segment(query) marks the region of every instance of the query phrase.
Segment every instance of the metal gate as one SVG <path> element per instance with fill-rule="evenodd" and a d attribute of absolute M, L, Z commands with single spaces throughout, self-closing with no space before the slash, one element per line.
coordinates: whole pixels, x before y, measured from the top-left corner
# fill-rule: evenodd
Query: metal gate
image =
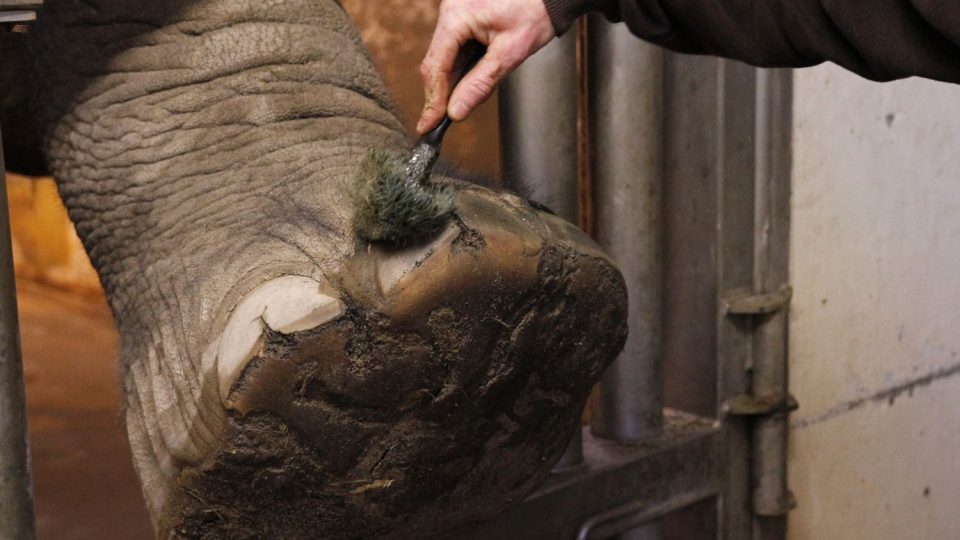
<path fill-rule="evenodd" d="M 784 537 L 785 515 L 794 504 L 786 484 L 787 414 L 797 406 L 787 391 L 787 336 L 791 97 L 790 71 L 760 70 L 730 60 L 669 54 L 636 39 L 622 26 L 594 17 L 529 60 L 500 90 L 504 174 L 507 185 L 544 203 L 591 233 L 621 266 L 630 292 L 630 336 L 623 352 L 598 385 L 587 412 L 588 424 L 575 438 L 552 478 L 535 494 L 494 521 L 453 536 L 466 539 L 775 539 Z"/>

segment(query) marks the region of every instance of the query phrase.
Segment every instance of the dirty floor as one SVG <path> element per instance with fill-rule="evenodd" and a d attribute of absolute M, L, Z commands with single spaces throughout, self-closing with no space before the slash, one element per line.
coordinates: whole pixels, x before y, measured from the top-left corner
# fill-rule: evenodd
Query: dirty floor
<path fill-rule="evenodd" d="M 28 407 L 28 416 L 38 535 L 39 540 L 135 540 L 152 538 L 152 531 L 135 475 L 125 433 L 119 422 L 119 392 L 115 367 L 117 340 L 110 313 L 103 300 L 84 298 L 29 283 L 20 283 L 18 294 Z"/>

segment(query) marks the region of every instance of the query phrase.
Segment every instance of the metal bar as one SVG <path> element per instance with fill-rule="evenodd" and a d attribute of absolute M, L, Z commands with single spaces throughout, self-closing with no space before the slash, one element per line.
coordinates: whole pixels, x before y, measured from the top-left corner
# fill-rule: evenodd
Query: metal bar
<path fill-rule="evenodd" d="M 644 536 L 647 529 L 639 527 L 647 522 L 663 516 L 668 513 L 684 508 L 716 495 L 715 491 L 705 488 L 699 491 L 693 491 L 663 502 L 654 504 L 637 501 L 612 510 L 593 518 L 583 525 L 577 535 L 577 540 L 604 540 L 618 535 L 622 538 Z"/>
<path fill-rule="evenodd" d="M 636 526 L 638 517 L 644 521 L 653 520 L 674 509 L 719 494 L 722 478 L 721 458 L 722 434 L 714 422 L 675 411 L 667 411 L 662 432 L 641 445 L 630 446 L 594 437 L 588 429 L 584 430 L 585 465 L 564 475 L 554 475 L 536 492 L 523 502 L 509 509 L 494 520 L 469 529 L 455 532 L 448 538 L 459 540 L 572 540 L 585 528 L 602 527 L 602 534 L 618 534 Z"/>
<path fill-rule="evenodd" d="M 605 373 L 597 387 L 592 418 L 593 433 L 622 442 L 636 442 L 655 436 L 661 428 L 663 400 L 661 360 L 662 292 L 663 70 L 663 51 L 639 40 L 623 25 L 612 25 L 601 16 L 595 15 L 589 20 L 587 65 L 589 85 L 592 170 L 591 177 L 594 188 L 594 234 L 598 241 L 615 260 L 625 276 L 629 298 L 629 335 L 622 354 Z M 662 537 L 661 523 L 651 523 L 633 530 L 624 530 L 620 540 L 656 540 Z"/>
<path fill-rule="evenodd" d="M 650 510 L 654 515 L 648 517 L 647 513 L 641 514 L 644 519 L 630 521 L 635 528 L 625 531 L 623 527 L 609 530 L 622 531 L 622 533 L 609 536 L 602 536 L 602 538 L 608 538 L 613 537 L 619 540 L 660 540 L 664 535 L 662 522 L 652 520 L 672 511 L 680 509 L 698 502 L 707 497 L 695 493 L 691 498 L 678 501 L 671 501 L 670 504 L 659 507 L 655 507 Z M 611 534 L 608 530 L 602 534 Z M 590 539 L 597 538 L 591 535 Z"/>
<path fill-rule="evenodd" d="M 502 170 L 506 187 L 549 207 L 560 217 L 576 225 L 578 219 L 577 178 L 577 96 L 578 77 L 576 61 L 576 32 L 569 32 L 532 56 L 503 83 L 499 91 Z"/>
<path fill-rule="evenodd" d="M 784 289 L 788 279 L 790 163 L 789 145 L 791 121 L 791 77 L 788 71 L 758 70 L 757 84 L 755 213 L 757 221 L 755 229 L 754 284 L 756 294 L 765 294 Z M 753 488 L 752 500 L 754 513 L 760 516 L 781 516 L 793 508 L 794 502 L 787 485 L 787 444 L 789 408 L 773 414 L 761 416 L 754 420 L 752 464 Z M 753 396 L 788 396 L 787 325 L 788 309 L 780 309 L 755 321 L 752 390 Z"/>
<path fill-rule="evenodd" d="M 25 397 L 19 335 L 15 282 L 14 277 L 3 156 L 0 150 L 0 537 L 21 540 L 32 540 L 35 536 L 28 450 Z"/>
<path fill-rule="evenodd" d="M 722 415 L 723 407 L 738 396 L 751 393 L 749 372 L 752 347 L 750 321 L 729 316 L 730 300 L 753 294 L 754 286 L 755 189 L 756 69 L 738 62 L 705 57 L 672 54 L 667 57 L 665 104 L 666 113 L 665 256 L 664 362 L 666 405 L 709 417 L 723 418 L 725 444 L 723 449 L 725 478 L 723 493 L 717 509 L 719 538 L 739 540 L 751 538 L 753 519 L 751 504 L 751 418 L 737 415 Z M 749 311 L 749 303 L 734 302 L 734 311 Z"/>
<path fill-rule="evenodd" d="M 0 0 L 0 11 L 36 10 L 42 7 L 42 0 Z"/>
<path fill-rule="evenodd" d="M 719 294 L 717 276 L 718 152 L 720 133 L 718 107 L 718 77 L 717 60 L 709 57 L 668 54 L 665 63 L 665 150 L 664 221 L 665 232 L 664 319 L 663 354 L 666 406 L 707 417 L 717 416 L 717 314 L 714 302 Z"/>
<path fill-rule="evenodd" d="M 36 11 L 0 11 L 0 24 L 19 23 L 31 22 L 36 20 Z"/>
<path fill-rule="evenodd" d="M 716 281 L 718 285 L 713 307 L 717 339 L 717 393 L 715 406 L 718 411 L 732 398 L 749 392 L 749 374 L 752 342 L 749 330 L 741 321 L 724 315 L 725 300 L 738 290 L 752 290 L 755 223 L 754 208 L 756 69 L 734 61 L 720 60 L 716 62 L 717 76 L 717 147 L 717 214 L 715 223 L 717 250 Z M 724 538 L 735 540 L 751 538 L 752 519 L 750 493 L 751 420 L 745 417 L 726 416 L 724 420 L 727 444 L 725 449 L 728 477 L 721 505 L 721 519 Z"/>
<path fill-rule="evenodd" d="M 577 33 L 571 31 L 542 49 L 531 57 L 504 82 L 499 91 L 502 168 L 505 186 L 532 200 L 547 206 L 563 219 L 575 224 L 579 223 L 578 185 L 577 92 L 579 78 L 577 67 Z M 574 432 L 566 451 L 556 465 L 556 471 L 562 471 L 578 465 L 582 462 L 582 437 L 579 429 Z"/>
<path fill-rule="evenodd" d="M 553 472 L 558 473 L 562 473 L 574 468 L 581 466 L 583 463 L 583 438 L 582 429 L 576 429 L 572 436 L 564 453 L 554 466 Z"/>
<path fill-rule="evenodd" d="M 597 388 L 592 418 L 593 434 L 623 442 L 638 441 L 656 435 L 662 424 L 662 387 L 660 363 L 662 286 L 663 94 L 663 50 L 637 40 L 624 25 L 612 25 L 601 16 L 591 16 L 587 62 L 590 85 L 590 122 L 593 147 L 592 177 L 595 193 L 595 237 L 617 263 L 626 280 L 629 297 L 629 335 L 623 352 L 603 376 Z"/>

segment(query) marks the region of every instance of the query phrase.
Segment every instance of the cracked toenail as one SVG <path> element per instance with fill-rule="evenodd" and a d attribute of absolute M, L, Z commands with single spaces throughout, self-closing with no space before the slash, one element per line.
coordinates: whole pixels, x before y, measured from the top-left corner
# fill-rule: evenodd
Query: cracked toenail
<path fill-rule="evenodd" d="M 404 277 L 420 265 L 440 248 L 453 242 L 462 230 L 457 225 L 450 223 L 440 236 L 425 244 L 416 245 L 392 252 L 381 259 L 377 267 L 379 286 L 381 291 L 387 293 L 396 287 Z"/>
<path fill-rule="evenodd" d="M 302 276 L 284 276 L 263 283 L 242 299 L 232 311 L 222 335 L 217 356 L 217 367 L 221 400 L 229 406 L 229 396 L 232 386 L 241 375 L 249 362 L 259 353 L 263 345 L 263 330 L 267 327 L 274 331 L 287 334 L 317 327 L 336 318 L 344 312 L 344 305 L 342 301 L 321 291 L 321 284 L 313 279 Z"/>

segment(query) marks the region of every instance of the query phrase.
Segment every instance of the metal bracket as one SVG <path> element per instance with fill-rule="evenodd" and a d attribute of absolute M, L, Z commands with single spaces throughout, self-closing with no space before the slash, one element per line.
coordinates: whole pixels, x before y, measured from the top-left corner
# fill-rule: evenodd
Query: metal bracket
<path fill-rule="evenodd" d="M 725 311 L 727 315 L 750 316 L 757 316 L 775 313 L 788 306 L 792 297 L 792 286 L 784 285 L 777 291 L 772 293 L 756 294 L 751 293 L 735 294 L 724 300 Z"/>
<path fill-rule="evenodd" d="M 713 420 L 666 409 L 663 433 L 641 444 L 627 445 L 594 436 L 589 427 L 583 429 L 584 449 L 584 465 L 567 473 L 553 475 L 528 499 L 512 507 L 492 521 L 459 530 L 442 538 L 452 540 L 522 539 L 527 540 L 572 540 L 578 538 L 589 540 L 604 540 L 661 517 L 665 514 L 693 503 L 719 495 L 723 480 L 721 453 L 723 446 L 722 428 Z"/>
<path fill-rule="evenodd" d="M 758 515 L 762 515 L 770 517 L 773 516 L 781 516 L 795 509 L 799 505 L 793 492 L 788 489 L 784 493 L 782 497 L 777 502 L 777 507 L 764 513 L 758 513 Z"/>
<path fill-rule="evenodd" d="M 604 540 L 616 537 L 629 532 L 659 517 L 709 498 L 716 495 L 715 490 L 704 489 L 700 491 L 694 491 L 660 503 L 651 505 L 648 501 L 635 501 L 595 516 L 586 521 L 577 532 L 576 540 Z"/>
<path fill-rule="evenodd" d="M 747 394 L 742 394 L 726 401 L 723 405 L 723 412 L 728 415 L 757 417 L 770 416 L 781 414 L 787 414 L 799 408 L 799 403 L 791 394 L 758 396 Z"/>
<path fill-rule="evenodd" d="M 0 30 L 7 30 L 15 32 L 25 32 L 27 28 L 27 24 L 36 20 L 37 16 L 37 12 L 42 6 L 42 0 L 0 0 Z"/>

